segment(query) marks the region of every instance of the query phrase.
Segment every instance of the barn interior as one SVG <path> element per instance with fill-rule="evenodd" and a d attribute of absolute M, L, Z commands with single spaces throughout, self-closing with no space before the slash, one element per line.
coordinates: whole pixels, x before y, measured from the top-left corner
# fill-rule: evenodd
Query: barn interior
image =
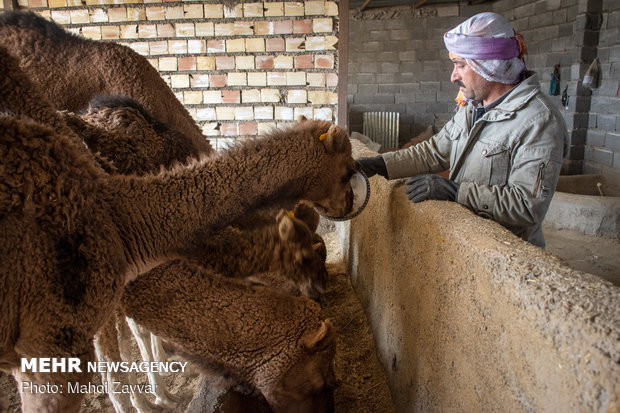
<path fill-rule="evenodd" d="M 413 205 L 407 199 L 400 181 L 388 182 L 378 177 L 370 178 L 371 194 L 363 213 L 344 223 L 321 219 L 320 233 L 328 242 L 330 283 L 325 306 L 339 332 L 337 364 L 340 386 L 336 393 L 336 411 L 376 412 L 427 411 L 620 411 L 620 87 L 620 2 L 613 0 L 329 0 L 268 1 L 72 0 L 2 0 L 1 10 L 31 10 L 88 39 L 124 44 L 145 57 L 160 73 L 217 151 L 290 123 L 300 116 L 336 122 L 353 136 L 353 157 L 369 156 L 430 138 L 453 116 L 457 87 L 449 81 L 452 68 L 441 35 L 476 13 L 491 11 L 502 14 L 527 41 L 527 68 L 538 73 L 542 89 L 561 110 L 569 132 L 570 149 L 563 161 L 560 183 L 544 223 L 546 250 L 530 245 L 499 225 L 453 203 L 430 201 Z M 235 392 L 218 392 L 196 411 L 229 412 L 266 408 L 258 398 L 243 399 Z M 188 408 L 201 379 L 194 371 L 188 376 L 166 377 L 168 385 L 185 393 L 183 409 Z M 373 134 L 367 113 L 398 114 L 397 121 Z M 81 411 L 115 411 L 105 395 L 89 395 Z M 19 411 L 19 397 L 9 376 L 2 375 L 2 387 L 11 393 L 9 412 Z M 594 83 L 585 86 L 583 79 L 595 63 L 598 69 Z M 554 75 L 560 88 L 551 88 Z M 391 142 L 380 140 L 391 133 Z"/>

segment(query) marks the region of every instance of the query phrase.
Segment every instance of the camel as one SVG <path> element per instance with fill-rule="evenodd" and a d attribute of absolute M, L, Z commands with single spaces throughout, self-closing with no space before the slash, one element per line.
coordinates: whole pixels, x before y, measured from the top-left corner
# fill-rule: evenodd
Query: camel
<path fill-rule="evenodd" d="M 306 223 L 295 217 L 292 211 L 282 210 L 277 216 L 275 224 L 253 229 L 248 233 L 231 226 L 220 231 L 207 242 L 203 253 L 199 254 L 188 261 L 205 269 L 209 274 L 246 280 L 250 284 L 263 285 L 283 291 L 289 294 L 299 296 L 308 285 L 309 281 L 321 274 L 320 293 L 327 276 L 323 259 L 314 249 L 312 242 L 312 234 Z M 130 330 L 136 340 L 143 360 L 148 362 L 155 361 L 166 361 L 160 337 L 155 335 L 131 318 L 126 318 L 124 313 L 119 312 L 116 317 L 100 330 L 95 341 L 98 359 L 108 361 L 128 360 L 131 355 L 131 337 Z M 155 398 L 155 406 L 140 392 L 128 394 L 109 394 L 117 413 L 132 411 L 133 407 L 143 412 L 160 410 L 158 406 L 175 407 L 179 399 L 168 392 L 165 384 L 159 375 L 149 371 L 148 375 Z M 135 375 L 109 372 L 102 378 L 109 383 L 108 389 L 113 389 L 113 382 L 137 383 Z M 139 289 L 133 290 L 131 300 L 150 300 L 153 292 L 149 290 Z M 168 279 L 175 279 L 182 282 L 176 275 L 178 265 L 165 265 Z M 305 219 L 310 215 L 307 207 L 302 204 L 296 208 Z M 160 278 L 163 271 L 158 267 L 153 270 Z M 200 321 L 187 319 L 188 323 Z M 236 351 L 234 346 L 228 351 Z"/>
<path fill-rule="evenodd" d="M 84 142 L 93 153 L 98 153 L 114 165 L 114 173 L 142 175 L 159 172 L 162 167 L 168 169 L 177 164 L 183 164 L 195 154 L 192 148 L 187 146 L 184 138 L 177 132 L 151 116 L 145 108 L 132 99 L 125 96 L 103 96 L 95 95 L 87 105 L 76 113 L 61 110 L 60 115 L 66 123 Z"/>
<path fill-rule="evenodd" d="M 173 345 L 177 353 L 192 361 L 202 373 L 228 378 L 226 385 L 241 385 L 252 391 L 260 392 L 274 412 L 333 412 L 333 390 L 336 383 L 333 367 L 335 352 L 335 331 L 330 321 L 322 314 L 319 304 L 305 297 L 298 297 L 271 288 L 249 285 L 240 281 L 210 273 L 203 268 L 181 260 L 164 264 L 128 284 L 121 301 L 124 314 Z"/>
<path fill-rule="evenodd" d="M 51 385 L 88 380 L 90 373 L 73 371 L 58 373 L 20 371 L 20 358 L 75 357 L 84 365 L 93 359 L 93 337 L 115 309 L 125 284 L 165 261 L 195 253 L 202 240 L 261 205 L 273 203 L 295 203 L 303 198 L 331 215 L 345 215 L 351 208 L 351 188 L 348 181 L 355 168 L 348 136 L 344 130 L 326 121 L 304 121 L 235 147 L 215 158 L 205 159 L 154 174 L 139 176 L 112 175 L 105 173 L 83 143 L 72 136 L 58 131 L 63 127 L 37 121 L 37 113 L 26 111 L 33 99 L 44 107 L 45 97 L 35 84 L 20 74 L 14 59 L 0 49 L 0 84 L 10 87 L 0 97 L 0 287 L 3 298 L 0 311 L 0 368 L 13 374 L 18 382 Z M 76 411 L 82 394 L 30 393 L 21 391 L 23 411 Z"/>
<path fill-rule="evenodd" d="M 274 214 L 267 210 L 252 214 L 221 230 L 205 241 L 198 255 L 189 258 L 194 262 L 213 272 L 229 277 L 243 278 L 254 283 L 266 285 L 297 295 L 303 294 L 317 300 L 324 289 L 327 278 L 325 266 L 325 247 L 320 236 L 314 232 L 318 226 L 319 216 L 314 209 L 300 202 L 292 212 L 281 211 L 273 218 Z M 74 131 L 82 137 L 92 151 L 96 151 L 112 161 L 118 172 L 142 174 L 155 171 L 162 165 L 169 165 L 182 159 L 172 150 L 165 149 L 173 146 L 175 136 L 169 134 L 169 130 L 152 118 L 140 105 L 128 98 L 112 96 L 108 97 L 96 97 L 77 115 L 65 112 L 61 114 Z M 127 333 L 128 328 L 133 333 L 144 361 L 166 361 L 156 354 L 164 354 L 160 339 L 130 319 L 126 319 L 121 315 L 96 336 L 97 358 L 112 361 L 121 354 L 130 354 L 128 350 L 131 337 Z M 109 393 L 117 412 L 131 411 L 134 405 L 140 411 L 153 411 L 158 409 L 140 392 L 129 395 Z M 177 399 L 167 392 L 165 385 L 158 374 L 148 373 L 149 381 L 155 390 L 156 406 L 174 406 Z M 135 377 L 108 372 L 103 378 L 113 389 L 112 382 L 135 382 Z"/>
<path fill-rule="evenodd" d="M 71 34 L 58 25 L 32 12 L 22 11 L 4 11 L 0 16 L 0 46 L 5 48 L 18 59 L 20 66 L 33 82 L 37 83 L 56 109 L 74 112 L 88 103 L 94 95 L 125 95 L 139 103 L 158 120 L 177 132 L 180 138 L 178 145 L 188 149 L 195 160 L 201 155 L 215 152 L 186 108 L 182 105 L 154 67 L 143 57 L 128 47 L 116 43 L 90 40 Z"/>

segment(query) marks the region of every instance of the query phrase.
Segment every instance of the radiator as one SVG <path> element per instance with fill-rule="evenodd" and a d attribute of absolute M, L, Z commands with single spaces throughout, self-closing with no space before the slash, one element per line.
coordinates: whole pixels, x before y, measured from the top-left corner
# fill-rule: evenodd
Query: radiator
<path fill-rule="evenodd" d="M 381 149 L 398 148 L 399 144 L 399 112 L 363 112 L 363 134 L 381 145 Z"/>

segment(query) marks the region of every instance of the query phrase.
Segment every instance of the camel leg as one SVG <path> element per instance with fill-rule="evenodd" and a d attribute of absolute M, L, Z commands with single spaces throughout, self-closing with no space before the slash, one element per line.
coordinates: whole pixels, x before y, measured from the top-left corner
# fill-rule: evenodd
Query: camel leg
<path fill-rule="evenodd" d="M 151 342 L 151 348 L 153 355 L 154 360 L 160 362 L 166 362 L 168 358 L 163 346 L 162 338 L 152 333 L 150 334 Z"/>
<path fill-rule="evenodd" d="M 143 327 L 139 325 L 132 319 L 127 317 L 127 324 L 131 330 L 139 347 L 143 360 L 149 362 L 162 360 L 158 359 L 164 354 L 164 362 L 165 360 L 165 354 L 159 338 L 151 333 Z M 151 387 L 155 389 L 156 405 L 172 408 L 176 407 L 179 402 L 176 397 L 168 392 L 166 383 L 160 374 L 149 371 L 148 376 Z M 151 341 L 154 336 L 158 340 L 155 342 Z M 155 358 L 157 353 L 157 358 Z"/>
<path fill-rule="evenodd" d="M 120 362 L 121 358 L 119 346 L 119 339 L 116 325 L 119 318 L 124 320 L 123 316 L 111 317 L 101 328 L 95 338 L 95 345 L 98 361 Z M 102 372 L 102 382 L 107 384 L 109 398 L 114 408 L 117 413 L 124 413 L 135 412 L 130 396 L 126 393 L 113 393 L 114 383 L 121 378 L 122 373 L 109 372 Z"/>
<path fill-rule="evenodd" d="M 121 360 L 133 360 L 132 347 L 134 334 L 128 324 L 128 319 L 123 316 L 119 316 L 117 321 L 119 350 L 120 350 Z M 133 391 L 130 396 L 133 405 L 138 412 L 161 412 L 163 411 L 162 407 L 155 404 L 148 399 L 145 393 Z M 127 375 L 129 384 L 138 384 L 138 379 L 137 374 L 134 372 L 128 372 Z"/>

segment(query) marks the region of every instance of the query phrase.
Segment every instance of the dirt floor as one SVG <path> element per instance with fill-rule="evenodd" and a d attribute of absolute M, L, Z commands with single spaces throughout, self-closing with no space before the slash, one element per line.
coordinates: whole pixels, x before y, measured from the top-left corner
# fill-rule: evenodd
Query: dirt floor
<path fill-rule="evenodd" d="M 615 284 L 620 287 L 620 240 L 589 236 L 581 234 L 575 231 L 567 230 L 558 230 L 551 227 L 543 225 L 543 231 L 546 241 L 546 250 L 562 259 L 565 264 L 574 269 L 596 275 Z"/>
<path fill-rule="evenodd" d="M 326 312 L 337 328 L 338 332 L 335 369 L 339 384 L 335 392 L 336 412 L 377 413 L 392 413 L 394 409 L 389 391 L 383 371 L 377 360 L 372 336 L 363 311 L 353 291 L 337 248 L 335 232 L 324 235 L 328 250 L 328 268 L 330 280 L 323 302 Z M 200 376 L 194 372 L 184 375 L 176 374 L 165 377 L 171 391 L 182 395 L 182 403 L 172 412 L 183 412 L 189 403 L 200 380 Z M 112 413 L 114 410 L 106 394 L 89 394 L 83 402 L 81 412 L 87 413 L 92 412 Z M 6 411 L 12 413 L 19 411 L 19 400 L 13 379 L 0 372 L 0 391 L 10 395 L 10 407 Z M 92 381 L 96 385 L 99 381 L 99 376 Z"/>

